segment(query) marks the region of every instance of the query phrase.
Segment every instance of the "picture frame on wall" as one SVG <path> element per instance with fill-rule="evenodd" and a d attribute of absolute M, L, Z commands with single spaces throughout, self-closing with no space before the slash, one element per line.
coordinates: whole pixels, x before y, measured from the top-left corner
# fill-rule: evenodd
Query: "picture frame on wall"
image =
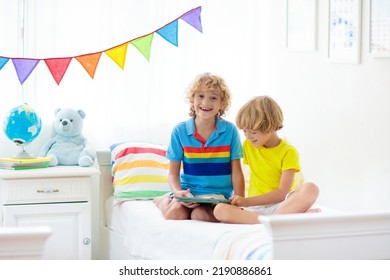
<path fill-rule="evenodd" d="M 371 0 L 370 3 L 370 54 L 374 57 L 390 57 L 390 0 Z"/>
<path fill-rule="evenodd" d="M 297 51 L 315 51 L 317 47 L 317 39 L 316 35 L 317 27 L 317 0 L 286 0 L 287 10 L 287 19 L 286 42 L 286 46 L 288 50 Z"/>
<path fill-rule="evenodd" d="M 329 49 L 329 58 L 332 62 L 347 63 L 353 63 L 357 64 L 360 63 L 361 41 L 361 0 L 329 0 Z"/>

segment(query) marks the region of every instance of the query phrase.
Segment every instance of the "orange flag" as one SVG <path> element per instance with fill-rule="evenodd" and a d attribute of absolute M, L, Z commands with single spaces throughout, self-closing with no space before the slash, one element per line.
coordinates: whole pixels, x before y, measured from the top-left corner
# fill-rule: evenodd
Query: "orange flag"
<path fill-rule="evenodd" d="M 75 57 L 75 59 L 79 61 L 79 62 L 84 68 L 90 76 L 93 80 L 94 79 L 94 75 L 96 71 L 97 66 L 101 56 L 101 52 L 98 53 L 88 54 Z"/>
<path fill-rule="evenodd" d="M 73 58 L 69 57 L 67 58 L 56 58 L 44 59 L 45 62 L 57 84 L 59 85 L 72 59 Z"/>
<path fill-rule="evenodd" d="M 122 68 L 123 71 L 124 67 L 124 63 L 125 64 L 128 42 L 125 43 L 121 45 L 110 49 L 105 51 L 105 52 L 118 66 Z"/>

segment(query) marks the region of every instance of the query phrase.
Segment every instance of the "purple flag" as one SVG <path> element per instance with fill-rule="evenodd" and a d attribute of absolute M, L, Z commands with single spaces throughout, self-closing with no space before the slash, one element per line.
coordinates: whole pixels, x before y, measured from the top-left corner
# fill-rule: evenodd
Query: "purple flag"
<path fill-rule="evenodd" d="M 176 20 L 169 24 L 168 24 L 157 31 L 157 33 L 170 43 L 176 46 L 178 46 L 178 20 Z"/>
<path fill-rule="evenodd" d="M 201 7 L 198 7 L 188 12 L 182 16 L 181 15 L 181 19 L 185 21 L 192 26 L 202 33 L 202 27 L 200 14 L 201 12 Z"/>
<path fill-rule="evenodd" d="M 19 79 L 20 83 L 23 84 L 24 82 L 29 76 L 35 68 L 39 62 L 41 60 L 37 59 L 28 59 L 16 58 L 12 58 L 13 63 Z"/>

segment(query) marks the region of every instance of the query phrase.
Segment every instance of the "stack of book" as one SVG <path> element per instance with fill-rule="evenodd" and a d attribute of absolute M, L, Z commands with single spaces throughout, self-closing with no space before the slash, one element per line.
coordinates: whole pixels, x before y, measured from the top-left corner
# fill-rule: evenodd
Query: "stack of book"
<path fill-rule="evenodd" d="M 47 157 L 38 157 L 34 158 L 0 158 L 0 169 L 19 170 L 29 169 L 40 168 L 45 168 L 49 166 L 49 163 L 51 159 Z"/>

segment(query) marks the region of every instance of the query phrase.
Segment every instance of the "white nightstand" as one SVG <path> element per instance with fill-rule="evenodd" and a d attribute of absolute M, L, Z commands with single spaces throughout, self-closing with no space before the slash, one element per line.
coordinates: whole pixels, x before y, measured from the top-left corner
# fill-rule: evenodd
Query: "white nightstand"
<path fill-rule="evenodd" d="M 93 167 L 88 168 L 75 166 L 59 166 L 39 169 L 19 170 L 0 170 L 0 225 L 5 226 L 51 226 L 52 234 L 47 241 L 43 252 L 42 259 L 91 259 L 91 188 L 92 176 L 99 174 L 99 170 Z"/>

